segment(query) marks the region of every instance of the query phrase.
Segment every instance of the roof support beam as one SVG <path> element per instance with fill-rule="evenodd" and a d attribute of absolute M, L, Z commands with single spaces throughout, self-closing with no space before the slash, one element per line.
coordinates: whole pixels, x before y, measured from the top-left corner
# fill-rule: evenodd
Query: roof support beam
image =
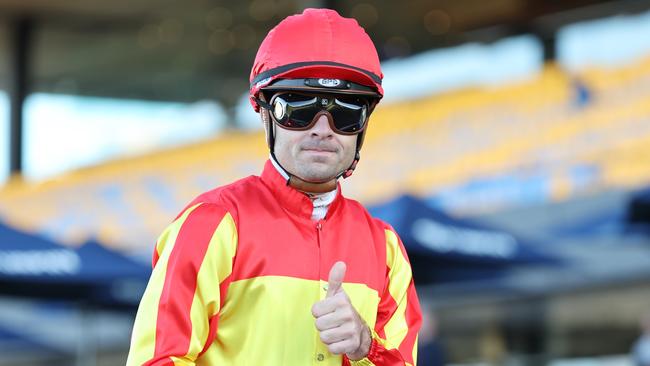
<path fill-rule="evenodd" d="M 24 101 L 30 89 L 30 57 L 33 23 L 31 19 L 24 17 L 19 17 L 10 22 L 10 60 L 9 85 L 10 107 L 10 174 L 16 174 L 21 173 L 22 169 L 23 147 L 23 121 L 24 117 L 23 112 Z"/>

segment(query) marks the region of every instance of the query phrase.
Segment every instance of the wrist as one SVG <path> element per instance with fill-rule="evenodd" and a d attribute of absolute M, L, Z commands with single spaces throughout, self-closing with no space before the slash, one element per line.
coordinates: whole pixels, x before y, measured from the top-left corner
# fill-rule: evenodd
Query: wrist
<path fill-rule="evenodd" d="M 360 344 L 357 350 L 351 353 L 347 354 L 348 358 L 352 361 L 356 361 L 364 358 L 368 355 L 372 341 L 372 336 L 370 330 L 368 326 L 364 324 L 360 337 Z"/>

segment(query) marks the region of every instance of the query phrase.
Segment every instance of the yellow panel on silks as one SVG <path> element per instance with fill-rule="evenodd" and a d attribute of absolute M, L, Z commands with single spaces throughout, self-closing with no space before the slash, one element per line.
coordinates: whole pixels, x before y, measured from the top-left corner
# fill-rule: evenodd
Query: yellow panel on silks
<path fill-rule="evenodd" d="M 311 311 L 312 305 L 325 296 L 324 286 L 327 282 L 277 276 L 266 276 L 232 282 L 229 287 L 227 296 L 220 315 L 218 331 L 214 342 L 200 360 L 200 365 L 341 365 L 341 356 L 330 354 L 325 346 L 320 340 Z M 379 299 L 377 292 L 364 285 L 345 283 L 343 287 L 354 306 L 370 327 L 374 327 Z"/>

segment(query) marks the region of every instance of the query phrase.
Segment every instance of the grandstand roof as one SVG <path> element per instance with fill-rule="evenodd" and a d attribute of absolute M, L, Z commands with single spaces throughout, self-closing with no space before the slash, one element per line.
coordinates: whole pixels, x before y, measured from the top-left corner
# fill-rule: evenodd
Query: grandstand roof
<path fill-rule="evenodd" d="M 257 0 L 240 2 L 176 1 L 171 0 L 101 1 L 1 0 L 0 5 L 0 29 L 10 30 L 16 20 L 27 19 L 33 27 L 32 90 L 60 93 L 163 100 L 192 101 L 202 99 L 217 99 L 231 106 L 247 87 L 246 78 L 257 46 L 268 29 L 285 16 L 308 6 L 324 6 L 338 9 L 343 15 L 355 17 L 365 26 L 378 47 L 382 58 L 401 56 L 427 49 L 470 41 L 490 41 L 513 33 L 532 32 L 558 26 L 563 22 L 576 20 L 577 14 L 549 18 L 549 14 L 599 3 L 616 4 L 616 12 L 650 8 L 649 1 L 619 1 L 577 0 L 557 2 L 538 0 L 504 0 L 485 2 L 478 0 L 446 1 L 408 1 L 406 5 L 402 2 L 382 2 L 376 5 L 362 4 L 358 2 L 289 0 L 270 2 Z M 9 48 L 0 39 L 0 88 L 5 88 Z M 609 7 L 583 14 L 599 16 L 613 14 L 613 8 Z"/>

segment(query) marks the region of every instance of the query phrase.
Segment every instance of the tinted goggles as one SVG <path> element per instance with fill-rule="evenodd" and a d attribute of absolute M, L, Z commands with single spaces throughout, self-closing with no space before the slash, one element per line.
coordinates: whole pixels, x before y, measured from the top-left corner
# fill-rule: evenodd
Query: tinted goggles
<path fill-rule="evenodd" d="M 338 134 L 351 135 L 360 133 L 366 126 L 370 106 L 368 100 L 362 96 L 348 95 L 339 95 L 295 92 L 279 92 L 272 96 L 270 103 L 262 106 L 268 109 L 273 120 L 283 128 L 291 130 L 307 130 L 313 127 L 320 116 L 324 114 L 329 116 L 328 120 L 332 129 Z"/>

